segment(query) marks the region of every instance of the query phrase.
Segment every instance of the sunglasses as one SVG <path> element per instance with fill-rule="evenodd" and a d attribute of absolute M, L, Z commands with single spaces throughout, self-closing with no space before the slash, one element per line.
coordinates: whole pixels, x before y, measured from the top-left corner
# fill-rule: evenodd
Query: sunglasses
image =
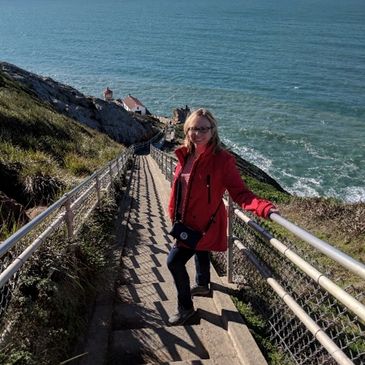
<path fill-rule="evenodd" d="M 211 131 L 212 127 L 190 127 L 189 126 L 188 131 L 193 133 L 196 132 L 196 133 L 199 132 L 203 134 L 206 134 L 210 129 Z"/>

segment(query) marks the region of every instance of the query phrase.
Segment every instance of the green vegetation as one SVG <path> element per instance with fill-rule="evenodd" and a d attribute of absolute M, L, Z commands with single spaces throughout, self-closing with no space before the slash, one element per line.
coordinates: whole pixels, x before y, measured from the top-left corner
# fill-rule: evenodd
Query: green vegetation
<path fill-rule="evenodd" d="M 239 300 L 235 295 L 231 297 L 236 307 L 242 316 L 245 322 L 249 328 L 255 340 L 268 362 L 272 365 L 276 365 L 291 364 L 290 360 L 282 353 L 277 350 L 272 344 L 269 340 L 270 335 L 268 331 L 266 320 L 254 308 L 252 303 L 254 302 L 253 298 L 245 298 L 241 295 Z"/>
<path fill-rule="evenodd" d="M 68 173 L 75 174 L 72 170 L 68 171 L 70 166 L 76 165 L 76 174 L 83 175 L 91 173 L 103 164 L 117 155 L 121 150 L 121 146 L 106 136 L 82 125 L 56 112 L 50 107 L 40 102 L 12 81 L 8 80 L 5 76 L 0 74 L 0 151 L 1 159 L 9 163 L 14 163 L 18 162 L 24 165 L 23 175 L 36 174 L 40 172 L 55 173 Z M 82 172 L 77 172 L 82 167 Z"/>
<path fill-rule="evenodd" d="M 55 111 L 48 105 L 41 102 L 33 96 L 32 92 L 13 81 L 0 72 L 0 218 L 1 222 L 0 235 L 1 240 L 27 221 L 24 219 L 25 210 L 41 205 L 49 205 L 58 198 L 61 194 L 75 185 L 82 179 L 101 167 L 121 153 L 123 147 L 107 136 L 78 123 L 71 119 Z M 17 215 L 12 207 L 17 206 Z"/>
<path fill-rule="evenodd" d="M 243 176 L 246 183 L 250 190 L 251 190 L 257 195 L 263 198 L 271 201 L 276 204 L 282 203 L 280 204 L 288 203 L 291 198 L 288 194 L 278 191 L 276 188 L 269 184 L 261 182 L 249 176 Z"/>
<path fill-rule="evenodd" d="M 0 364 L 54 364 L 72 357 L 72 351 L 77 341 L 85 330 L 88 319 L 90 305 L 96 292 L 99 274 L 109 265 L 109 250 L 115 242 L 113 224 L 117 210 L 116 197 L 105 199 L 73 241 L 71 246 L 65 239 L 62 231 L 41 246 L 24 267 L 2 326 L 9 329 L 9 333 L 3 333 L 0 355 Z M 0 73 L 0 241 L 13 233 L 29 220 L 29 211 L 38 207 L 49 205 L 84 178 L 103 166 L 122 152 L 124 147 L 114 141 L 107 136 L 78 123 L 53 110 L 51 106 L 41 102 L 27 89 Z M 115 193 L 120 192 L 120 186 L 115 185 Z"/>
<path fill-rule="evenodd" d="M 90 305 L 96 295 L 97 287 L 101 280 L 101 273 L 110 267 L 110 251 L 115 242 L 114 218 L 117 212 L 116 199 L 112 196 L 103 200 L 102 204 L 97 208 L 88 222 L 82 229 L 71 245 L 65 241 L 61 232 L 57 238 L 53 237 L 35 253 L 21 276 L 21 282 L 15 293 L 10 307 L 7 312 L 6 320 L 10 325 L 11 331 L 3 338 L 0 350 L 0 364 L 15 365 L 57 364 L 71 357 L 75 346 L 87 327 Z"/>

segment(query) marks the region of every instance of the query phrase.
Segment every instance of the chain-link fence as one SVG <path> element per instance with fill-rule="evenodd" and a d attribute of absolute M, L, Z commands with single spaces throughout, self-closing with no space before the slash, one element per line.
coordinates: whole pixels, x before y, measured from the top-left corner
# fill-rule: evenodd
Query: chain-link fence
<path fill-rule="evenodd" d="M 235 217 L 233 226 L 235 236 L 242 242 L 244 249 L 235 248 L 234 256 L 233 275 L 234 281 L 254 291 L 257 300 L 255 304 L 270 325 L 270 340 L 287 353 L 295 364 L 311 365 L 316 364 L 337 364 L 332 355 L 325 349 L 313 334 L 287 306 L 285 302 L 276 294 L 268 284 L 268 278 L 274 278 L 282 287 L 289 296 L 293 298 L 308 316 L 314 321 L 354 364 L 365 364 L 365 327 L 362 321 L 338 300 L 305 274 L 285 256 L 273 249 L 270 244 L 237 217 Z M 285 244 L 321 272 L 326 272 L 325 268 L 301 250 L 294 242 L 282 238 Z M 344 289 L 362 304 L 365 304 L 365 296 L 360 290 L 351 286 Z"/>

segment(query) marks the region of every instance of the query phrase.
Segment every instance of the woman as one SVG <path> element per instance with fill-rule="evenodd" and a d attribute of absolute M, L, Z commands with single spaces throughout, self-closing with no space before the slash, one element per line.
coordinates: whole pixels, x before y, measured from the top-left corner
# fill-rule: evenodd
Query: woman
<path fill-rule="evenodd" d="M 210 264 L 209 251 L 225 251 L 227 247 L 226 226 L 226 213 L 222 198 L 226 189 L 234 201 L 244 209 L 253 212 L 261 217 L 268 218 L 271 213 L 277 210 L 271 202 L 258 198 L 247 188 L 241 178 L 234 158 L 229 152 L 222 148 L 219 140 L 216 121 L 209 111 L 201 108 L 193 112 L 187 119 L 184 125 L 185 140 L 184 145 L 176 150 L 178 160 L 169 202 L 169 214 L 172 221 L 178 220 L 193 230 L 204 234 L 193 249 L 179 239 L 168 254 L 167 264 L 174 279 L 177 291 L 178 307 L 177 313 L 169 318 L 169 325 L 179 325 L 184 323 L 195 313 L 191 296 L 198 295 L 208 295 L 210 291 Z M 189 277 L 185 266 L 187 261 L 195 254 L 196 274 L 196 285 L 190 288 Z"/>

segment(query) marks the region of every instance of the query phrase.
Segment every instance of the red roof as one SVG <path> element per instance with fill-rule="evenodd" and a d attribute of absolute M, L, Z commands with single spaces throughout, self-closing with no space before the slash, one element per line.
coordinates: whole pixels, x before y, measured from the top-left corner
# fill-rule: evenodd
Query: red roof
<path fill-rule="evenodd" d="M 134 109 L 138 107 L 144 107 L 144 105 L 136 98 L 130 95 L 127 96 L 127 97 L 123 99 L 123 103 L 130 109 Z"/>

